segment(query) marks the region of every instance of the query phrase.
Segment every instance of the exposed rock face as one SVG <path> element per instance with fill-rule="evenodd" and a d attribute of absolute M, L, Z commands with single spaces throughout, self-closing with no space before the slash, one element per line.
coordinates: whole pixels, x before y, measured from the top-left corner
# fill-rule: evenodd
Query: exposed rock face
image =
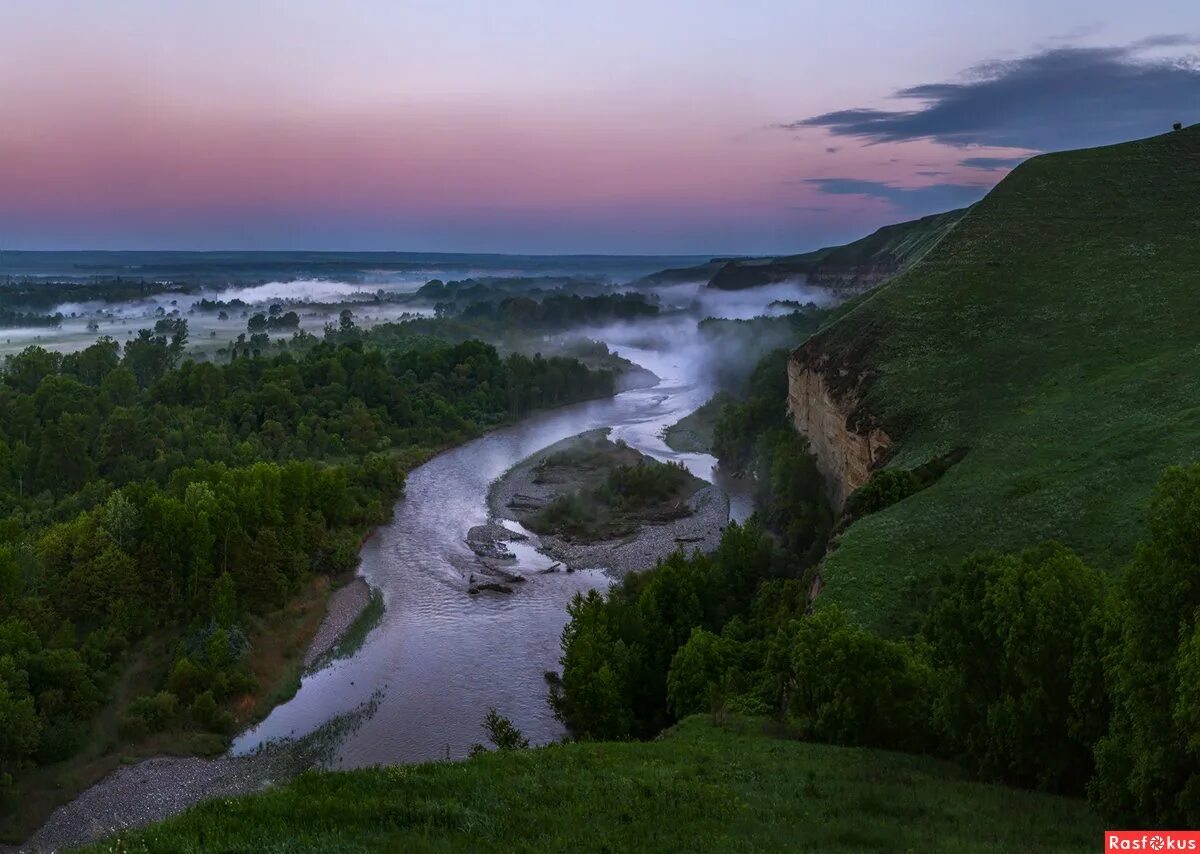
<path fill-rule="evenodd" d="M 837 291 L 846 296 L 856 295 L 871 290 L 900 271 L 901 266 L 898 262 L 891 260 L 851 267 L 822 267 L 810 274 L 805 282 L 810 286 Z"/>
<path fill-rule="evenodd" d="M 796 429 L 808 438 L 826 487 L 828 498 L 835 512 L 840 512 L 848 496 L 867 481 L 875 466 L 882 461 L 893 442 L 886 432 L 865 422 L 857 413 L 856 383 L 835 383 L 830 380 L 830 367 L 810 360 L 802 348 L 793 354 L 788 364 L 789 380 L 788 404 Z"/>

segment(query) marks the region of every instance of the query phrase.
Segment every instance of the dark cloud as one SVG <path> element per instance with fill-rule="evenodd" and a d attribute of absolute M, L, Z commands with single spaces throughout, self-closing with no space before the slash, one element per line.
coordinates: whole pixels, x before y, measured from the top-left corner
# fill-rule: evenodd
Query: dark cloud
<path fill-rule="evenodd" d="M 949 175 L 949 172 L 938 170 L 921 170 L 916 172 L 917 175 L 925 177 L 939 177 Z"/>
<path fill-rule="evenodd" d="M 977 186 L 946 183 L 940 183 L 914 188 L 896 187 L 887 183 L 852 178 L 837 177 L 805 179 L 802 183 L 814 186 L 824 194 L 835 195 L 861 195 L 885 200 L 903 214 L 920 215 L 962 207 L 978 201 L 985 193 L 988 188 Z"/>
<path fill-rule="evenodd" d="M 970 157 L 959 161 L 960 166 L 990 171 L 996 171 L 1013 168 L 1027 158 L 1021 157 Z"/>
<path fill-rule="evenodd" d="M 1200 37 L 1182 34 L 1161 34 L 1144 38 L 1135 42 L 1130 46 L 1135 49 L 1190 46 L 1200 44 Z"/>
<path fill-rule="evenodd" d="M 1150 48 L 1176 48 L 1197 42 L 1192 36 L 1163 34 L 1123 47 L 1059 47 L 1016 60 L 988 62 L 969 70 L 959 82 L 928 83 L 897 91 L 895 98 L 924 102 L 911 110 L 855 108 L 818 115 L 782 126 L 789 129 L 824 128 L 839 136 L 854 137 L 877 143 L 930 138 L 953 146 L 980 145 L 1046 150 L 1091 146 L 1168 131 L 1175 120 L 1190 124 L 1200 118 L 1200 62 L 1177 59 L 1147 58 L 1138 53 Z"/>

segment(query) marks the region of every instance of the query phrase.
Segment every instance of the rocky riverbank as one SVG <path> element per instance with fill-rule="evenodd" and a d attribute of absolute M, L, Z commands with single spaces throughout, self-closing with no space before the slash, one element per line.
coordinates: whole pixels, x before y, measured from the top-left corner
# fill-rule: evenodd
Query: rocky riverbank
<path fill-rule="evenodd" d="M 288 779 L 302 769 L 281 754 L 277 756 L 223 757 L 212 759 L 164 756 L 151 758 L 116 771 L 69 803 L 57 809 L 48 820 L 19 850 L 24 851 L 58 851 L 88 844 L 107 837 L 125 829 L 139 827 L 167 818 L 211 797 L 230 797 L 254 792 L 275 782 Z"/>

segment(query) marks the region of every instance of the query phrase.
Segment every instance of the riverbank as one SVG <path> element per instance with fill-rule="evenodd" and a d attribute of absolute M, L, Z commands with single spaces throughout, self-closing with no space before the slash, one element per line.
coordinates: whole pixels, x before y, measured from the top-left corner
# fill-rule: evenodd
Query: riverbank
<path fill-rule="evenodd" d="M 289 779 L 311 764 L 312 757 L 302 750 L 279 749 L 256 755 L 237 757 L 226 755 L 210 758 L 193 755 L 158 755 L 117 766 L 66 804 L 59 806 L 20 848 L 0 847 L 0 851 L 50 851 L 87 844 L 106 837 L 119 830 L 140 827 L 166 818 L 207 799 L 247 794 Z M 251 724 L 292 693 L 286 685 L 299 679 L 299 670 L 308 670 L 323 663 L 348 636 L 372 604 L 372 590 L 360 576 L 323 597 L 302 597 L 308 607 L 298 607 L 294 622 L 298 637 L 308 641 L 302 660 L 284 666 L 284 672 L 295 672 L 295 677 L 276 673 L 271 696 L 262 700 Z M 314 633 L 311 628 L 317 604 L 324 599 L 324 616 Z M 133 756 L 121 758 L 122 763 L 133 761 Z"/>
<path fill-rule="evenodd" d="M 329 598 L 324 618 L 309 644 L 303 659 L 303 666 L 306 670 L 312 667 L 329 654 L 363 614 L 371 602 L 372 591 L 366 581 L 360 576 L 356 576 L 353 580 L 333 592 Z"/>
<path fill-rule="evenodd" d="M 226 778 L 225 755 L 218 759 L 195 759 L 224 753 L 229 744 L 228 735 L 171 730 L 132 744 L 121 739 L 117 733 L 118 712 L 132 697 L 151 692 L 161 684 L 162 675 L 155 662 L 168 659 L 167 651 L 175 639 L 164 637 L 154 650 L 140 650 L 129 665 L 111 704 L 112 712 L 88 740 L 96 749 L 87 755 L 59 765 L 36 769 L 40 781 L 35 796 L 23 792 L 20 813 L 14 815 L 7 834 L 11 841 L 37 839 L 52 824 L 59 822 L 57 811 L 69 809 L 71 825 L 84 819 L 96 826 L 116 826 L 125 814 L 136 818 L 138 806 L 103 794 L 111 786 L 122 786 L 121 772 L 156 759 L 155 773 L 146 777 L 144 797 L 160 798 L 176 811 L 205 798 L 224 795 L 220 781 Z M 250 618 L 247 629 L 252 639 L 249 668 L 261 688 L 234 703 L 236 731 L 245 732 L 295 696 L 302 680 L 332 654 L 340 657 L 347 644 L 352 648 L 361 623 L 379 597 L 371 598 L 365 579 L 331 591 L 328 577 L 317 575 L 298 596 L 276 612 Z M 432 459 L 479 438 L 474 437 L 466 442 L 448 443 L 438 448 L 403 449 L 396 452 L 410 476 Z M 219 763 L 214 769 L 199 776 L 197 786 L 184 785 L 177 797 L 169 763 L 193 761 Z M 513 426 L 510 421 L 487 430 L 484 435 Z M 211 782 L 216 788 L 210 792 L 204 787 Z M 374 531 L 366 531 L 363 540 L 368 540 Z M 95 811 L 114 810 L 110 816 Z M 365 633 L 375 622 L 362 627 Z"/>
<path fill-rule="evenodd" d="M 714 434 L 716 423 L 725 405 L 733 402 L 733 397 L 725 392 L 720 392 L 697 409 L 665 429 L 662 437 L 665 445 L 678 452 L 700 453 L 713 454 Z"/>
<path fill-rule="evenodd" d="M 592 542 L 572 541 L 554 534 L 538 534 L 535 544 L 540 551 L 563 564 L 570 571 L 581 569 L 603 569 L 617 577 L 650 568 L 677 550 L 710 552 L 716 548 L 729 517 L 729 499 L 718 487 L 709 484 L 699 488 L 687 498 L 687 515 L 665 521 L 645 522 L 631 535 Z M 550 504 L 555 498 L 599 481 L 607 472 L 587 465 L 577 467 L 557 466 L 554 478 L 545 478 L 543 465 L 548 459 L 560 459 L 589 450 L 599 441 L 607 442 L 607 429 L 583 432 L 546 447 L 512 467 L 491 486 L 488 496 L 489 511 L 495 519 L 506 519 L 520 522 Z M 638 451 L 627 448 L 614 455 L 614 461 L 644 458 Z"/>

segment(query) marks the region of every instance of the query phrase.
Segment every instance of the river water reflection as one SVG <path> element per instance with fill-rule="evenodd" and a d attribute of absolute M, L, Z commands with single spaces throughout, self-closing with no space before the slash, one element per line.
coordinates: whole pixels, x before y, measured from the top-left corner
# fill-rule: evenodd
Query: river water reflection
<path fill-rule="evenodd" d="M 384 597 L 386 611 L 357 654 L 305 677 L 296 696 L 234 742 L 233 752 L 244 753 L 271 739 L 299 737 L 377 697 L 374 713 L 343 740 L 330 765 L 339 768 L 465 756 L 471 744 L 483 740 L 479 723 L 490 706 L 512 719 L 535 744 L 555 740 L 564 733 L 548 706 L 544 672 L 558 669 L 559 637 L 566 620 L 565 606 L 576 591 L 606 587 L 611 580 L 602 570 L 537 574 L 552 562 L 529 546 L 513 545 L 518 558 L 513 568 L 529 577 L 513 594 L 468 595 L 466 577 L 478 567 L 465 539 L 469 527 L 487 522 L 486 494 L 490 483 L 514 464 L 551 443 L 589 429 L 611 427 L 612 437 L 661 459 L 683 460 L 696 475 L 712 481 L 714 460 L 706 454 L 675 454 L 660 439 L 662 429 L 698 407 L 713 394 L 706 354 L 692 320 L 662 327 L 650 338 L 621 329 L 596 330 L 614 349 L 658 375 L 657 385 L 536 415 L 439 455 L 409 474 L 405 498 L 397 503 L 393 520 L 379 529 L 364 544 L 360 572 Z M 743 520 L 751 510 L 744 486 L 735 482 L 731 490 L 731 517 Z"/>

